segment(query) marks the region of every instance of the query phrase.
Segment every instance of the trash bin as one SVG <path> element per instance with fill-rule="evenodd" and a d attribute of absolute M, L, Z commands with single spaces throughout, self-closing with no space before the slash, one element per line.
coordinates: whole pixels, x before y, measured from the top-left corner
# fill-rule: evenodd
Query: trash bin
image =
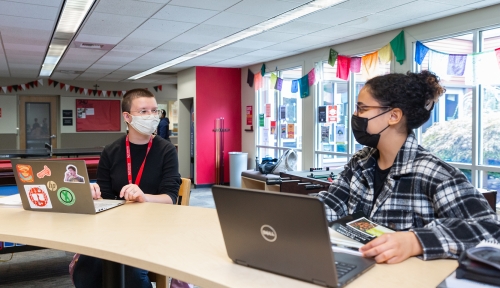
<path fill-rule="evenodd" d="M 241 172 L 247 170 L 247 161 L 248 153 L 242 152 L 229 152 L 229 157 L 230 179 L 230 186 L 240 188 L 241 186 Z"/>

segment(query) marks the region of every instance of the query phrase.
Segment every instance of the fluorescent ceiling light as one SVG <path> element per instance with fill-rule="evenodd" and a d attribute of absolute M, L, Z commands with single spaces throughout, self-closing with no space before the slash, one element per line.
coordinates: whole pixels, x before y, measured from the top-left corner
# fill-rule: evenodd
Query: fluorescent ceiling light
<path fill-rule="evenodd" d="M 317 1 L 312 1 L 275 17 L 260 23 L 222 39 L 207 45 L 189 53 L 152 68 L 128 78 L 130 80 L 136 80 L 156 72 L 176 65 L 223 47 L 261 33 L 287 23 L 304 16 L 346 1 L 347 0 L 315 0 Z"/>
<path fill-rule="evenodd" d="M 95 1 L 96 0 L 66 0 L 60 15 L 56 28 L 54 32 L 42 66 L 39 75 L 41 77 L 46 76 L 46 77 L 50 76 L 68 47 L 75 34 L 78 30 L 82 23 Z"/>

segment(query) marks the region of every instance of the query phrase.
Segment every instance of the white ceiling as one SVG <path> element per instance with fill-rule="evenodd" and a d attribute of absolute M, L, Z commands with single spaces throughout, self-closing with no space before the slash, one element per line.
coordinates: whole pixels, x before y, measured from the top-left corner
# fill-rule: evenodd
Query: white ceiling
<path fill-rule="evenodd" d="M 306 3 L 311 0 L 99 0 L 50 78 L 58 80 L 129 82 L 128 77 L 173 59 Z M 338 5 L 301 18 L 266 32 L 241 41 L 164 70 L 175 75 L 150 75 L 134 81 L 140 83 L 176 84 L 175 72 L 194 66 L 241 67 L 297 54 L 320 47 L 324 47 L 383 32 L 500 3 L 500 0 L 348 0 Z M 37 78 L 62 5 L 63 0 L 0 0 L 0 77 Z M 78 48 L 75 42 L 111 44 L 112 50 L 97 50 Z"/>

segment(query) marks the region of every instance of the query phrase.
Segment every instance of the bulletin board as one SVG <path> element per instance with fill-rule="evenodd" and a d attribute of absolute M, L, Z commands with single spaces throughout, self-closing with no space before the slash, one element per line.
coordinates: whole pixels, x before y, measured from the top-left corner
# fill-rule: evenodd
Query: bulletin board
<path fill-rule="evenodd" d="M 103 131 L 121 131 L 120 123 L 121 119 L 120 106 L 120 100 L 102 100 L 80 99 L 76 99 L 76 132 Z"/>

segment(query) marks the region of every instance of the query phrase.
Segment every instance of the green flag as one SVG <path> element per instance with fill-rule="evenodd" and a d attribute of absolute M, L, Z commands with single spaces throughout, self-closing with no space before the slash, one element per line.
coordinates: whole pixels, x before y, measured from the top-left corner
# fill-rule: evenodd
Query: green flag
<path fill-rule="evenodd" d="M 338 52 L 334 51 L 336 50 L 330 49 L 329 55 L 328 62 L 332 67 L 334 66 L 338 56 Z"/>
<path fill-rule="evenodd" d="M 391 47 L 395 56 L 396 61 L 400 63 L 402 65 L 406 57 L 405 46 L 404 30 L 403 29 L 390 43 Z"/>
<path fill-rule="evenodd" d="M 259 114 L 259 127 L 264 127 L 264 114 Z"/>
<path fill-rule="evenodd" d="M 309 96 L 309 90 L 308 75 L 304 75 L 299 81 L 300 91 L 300 96 L 301 98 L 305 98 Z"/>
<path fill-rule="evenodd" d="M 261 73 L 262 77 L 264 77 L 266 70 L 266 65 L 263 63 L 261 67 Z"/>

